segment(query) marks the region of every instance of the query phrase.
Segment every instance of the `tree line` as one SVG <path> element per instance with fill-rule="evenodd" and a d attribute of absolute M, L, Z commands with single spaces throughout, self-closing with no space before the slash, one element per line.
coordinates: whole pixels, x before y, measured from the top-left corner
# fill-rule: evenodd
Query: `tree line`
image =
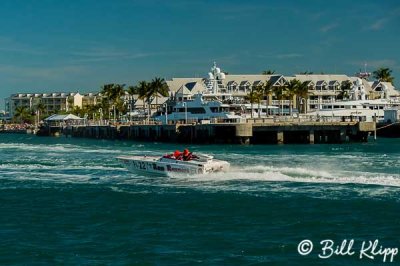
<path fill-rule="evenodd" d="M 285 98 L 290 100 L 290 111 L 291 113 L 293 101 L 292 100 L 296 95 L 297 99 L 297 103 L 299 103 L 303 97 L 305 101 L 307 100 L 309 87 L 307 82 L 302 82 L 296 79 L 292 79 L 284 85 L 280 86 L 273 86 L 272 82 L 267 82 L 262 85 L 251 87 L 249 92 L 245 99 L 250 102 L 251 106 L 251 110 L 253 110 L 254 103 L 258 103 L 258 109 L 259 111 L 262 100 L 266 100 L 268 106 L 269 99 L 272 99 L 272 96 L 275 95 L 276 99 L 282 102 Z M 253 117 L 253 112 L 251 112 L 251 116 Z M 258 111 L 259 116 L 262 115 Z M 306 106 L 306 103 L 303 104 Z"/>
<path fill-rule="evenodd" d="M 112 119 L 115 111 L 117 117 L 121 114 L 125 114 L 132 110 L 134 101 L 130 101 L 125 97 L 127 93 L 131 98 L 135 95 L 144 102 L 143 108 L 146 104 L 150 114 L 151 104 L 155 99 L 155 105 L 158 106 L 158 97 L 167 97 L 169 94 L 169 89 L 166 82 L 163 78 L 156 77 L 150 81 L 140 81 L 137 85 L 127 87 L 126 84 L 106 84 L 101 87 L 101 101 L 94 105 L 83 106 L 82 108 L 76 106 L 71 112 L 82 117 L 86 115 L 91 118 L 94 116 L 99 118 L 100 114 L 103 119 Z"/>
<path fill-rule="evenodd" d="M 126 84 L 119 84 L 113 83 L 102 85 L 100 93 L 100 101 L 93 105 L 86 105 L 81 107 L 77 106 L 73 106 L 73 98 L 68 98 L 68 105 L 73 107 L 67 111 L 65 110 L 54 110 L 51 112 L 46 112 L 46 108 L 43 103 L 39 103 L 31 109 L 21 106 L 16 107 L 13 119 L 16 122 L 33 123 L 38 112 L 41 120 L 54 113 L 61 114 L 71 113 L 81 117 L 95 118 L 112 119 L 115 111 L 117 117 L 121 114 L 126 114 L 129 110 L 129 104 L 133 104 L 133 102 L 127 101 L 125 97 L 127 93 L 132 99 L 134 95 L 144 102 L 149 109 L 150 114 L 150 105 L 155 99 L 155 105 L 158 106 L 158 97 L 167 97 L 169 94 L 169 89 L 166 82 L 163 78 L 156 77 L 150 81 L 141 81 L 137 84 L 132 86 L 126 86 Z"/>

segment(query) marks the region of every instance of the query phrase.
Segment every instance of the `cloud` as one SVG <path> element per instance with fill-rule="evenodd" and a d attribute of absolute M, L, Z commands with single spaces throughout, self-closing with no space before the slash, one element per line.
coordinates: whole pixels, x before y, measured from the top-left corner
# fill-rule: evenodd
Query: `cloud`
<path fill-rule="evenodd" d="M 383 18 L 381 19 L 380 19 L 371 24 L 368 28 L 370 30 L 377 31 L 382 29 L 389 20 L 388 18 Z"/>
<path fill-rule="evenodd" d="M 286 59 L 297 58 L 304 57 L 304 55 L 299 53 L 292 52 L 289 52 L 285 53 L 278 54 L 278 53 L 261 54 L 257 54 L 256 57 L 258 58 L 262 58 L 264 59 L 269 58 Z"/>
<path fill-rule="evenodd" d="M 324 26 L 323 25 L 320 29 L 321 32 L 325 33 L 330 31 L 338 27 L 339 25 L 339 23 L 335 23 L 337 22 L 329 24 L 328 24 Z"/>
<path fill-rule="evenodd" d="M 285 54 L 280 54 L 275 56 L 276 58 L 281 59 L 297 58 L 303 57 L 304 56 L 303 54 L 295 53 L 289 53 Z"/>
<path fill-rule="evenodd" d="M 0 36 L 0 51 L 7 52 L 11 52 L 28 54 L 33 55 L 43 55 L 46 53 L 45 52 L 36 48 L 31 47 L 23 43 L 17 41 L 11 38 L 5 37 Z"/>
<path fill-rule="evenodd" d="M 103 62 L 104 61 L 118 61 L 130 59 L 134 59 L 145 58 L 149 57 L 156 56 L 172 55 L 181 54 L 181 52 L 174 51 L 164 52 L 139 52 L 125 51 L 116 49 L 102 48 L 94 48 L 86 50 L 78 51 L 74 51 L 69 53 L 68 55 L 74 58 L 70 61 L 75 64 L 78 63 Z"/>
<path fill-rule="evenodd" d="M 128 54 L 123 54 L 111 56 L 112 55 L 106 56 L 92 56 L 88 57 L 82 56 L 82 58 L 80 58 L 72 60 L 73 63 L 87 63 L 94 62 L 113 61 L 117 61 L 129 59 L 133 59 L 144 58 L 157 55 L 157 53 L 131 53 L 133 54 L 126 53 Z"/>
<path fill-rule="evenodd" d="M 368 30 L 374 31 L 378 31 L 384 28 L 388 22 L 389 22 L 396 19 L 400 16 L 400 8 L 396 8 L 390 11 L 385 17 L 377 19 L 372 23 L 368 26 L 365 28 Z"/>
<path fill-rule="evenodd" d="M 308 16 L 311 21 L 317 21 L 321 19 L 326 14 L 323 12 L 317 12 L 319 13 L 314 13 Z"/>

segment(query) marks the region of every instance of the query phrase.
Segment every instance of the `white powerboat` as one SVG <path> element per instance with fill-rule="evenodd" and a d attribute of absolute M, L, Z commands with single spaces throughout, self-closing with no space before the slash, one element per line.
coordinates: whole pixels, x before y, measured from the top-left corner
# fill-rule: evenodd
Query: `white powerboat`
<path fill-rule="evenodd" d="M 203 154 L 193 155 L 190 160 L 177 159 L 172 155 L 165 155 L 160 157 L 154 156 L 121 156 L 116 158 L 124 164 L 127 169 L 133 172 L 142 172 L 154 174 L 182 173 L 187 174 L 204 174 L 225 171 L 229 170 L 230 164 L 225 161 L 214 159 L 213 156 Z"/>

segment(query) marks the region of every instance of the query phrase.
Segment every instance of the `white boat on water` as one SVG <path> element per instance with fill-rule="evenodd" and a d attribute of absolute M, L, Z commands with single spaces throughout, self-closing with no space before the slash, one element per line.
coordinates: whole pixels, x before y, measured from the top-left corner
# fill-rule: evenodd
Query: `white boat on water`
<path fill-rule="evenodd" d="M 167 114 L 165 113 L 160 115 L 154 116 L 155 120 L 160 121 L 164 123 L 173 122 L 173 123 L 180 122 L 200 122 L 204 120 L 212 121 L 213 120 L 218 120 L 226 122 L 241 122 L 242 117 L 233 113 L 229 111 L 229 104 L 224 104 L 220 101 L 216 99 L 212 99 L 206 100 L 202 94 L 196 94 L 189 100 L 184 101 L 180 102 L 177 102 L 173 108 L 172 113 Z"/>
<path fill-rule="evenodd" d="M 230 164 L 225 161 L 214 159 L 213 156 L 203 154 L 199 154 L 193 156 L 190 160 L 176 159 L 173 155 L 155 156 L 121 156 L 116 158 L 128 169 L 133 172 L 141 172 L 153 174 L 161 174 L 165 175 L 169 173 L 199 174 L 204 174 L 225 171 L 229 170 Z"/>
<path fill-rule="evenodd" d="M 324 118 L 335 119 L 341 121 L 347 121 L 352 120 L 372 122 L 375 117 L 377 122 L 381 122 L 384 120 L 384 116 L 385 110 L 395 107 L 400 106 L 400 100 L 374 99 L 376 100 L 362 100 L 344 101 L 340 101 L 329 103 L 325 103 L 321 104 L 320 108 L 316 110 L 311 111 L 306 115 L 320 118 Z"/>

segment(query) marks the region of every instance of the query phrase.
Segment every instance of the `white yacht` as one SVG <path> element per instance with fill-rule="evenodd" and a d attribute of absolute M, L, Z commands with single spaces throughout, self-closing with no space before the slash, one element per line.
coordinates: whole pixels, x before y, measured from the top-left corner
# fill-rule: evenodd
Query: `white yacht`
<path fill-rule="evenodd" d="M 383 99 L 377 99 L 373 100 L 362 100 L 344 101 L 340 101 L 329 103 L 325 103 L 321 104 L 319 109 L 315 110 L 308 113 L 309 116 L 313 116 L 324 119 L 324 118 L 343 121 L 355 120 L 371 122 L 374 121 L 374 117 L 376 117 L 376 122 L 380 122 L 384 120 L 384 110 L 397 106 L 400 106 L 400 101 L 392 99 L 393 100 Z"/>
<path fill-rule="evenodd" d="M 270 105 L 260 104 L 261 105 L 255 104 L 251 105 L 253 104 L 246 103 L 246 104 L 242 103 L 240 104 L 234 103 L 229 105 L 230 109 L 229 110 L 234 112 L 236 114 L 240 115 L 244 118 L 251 118 L 266 117 L 280 113 L 279 112 L 279 107 L 274 106 Z"/>
<path fill-rule="evenodd" d="M 216 99 L 212 100 L 205 100 L 202 94 L 198 93 L 200 94 L 195 94 L 192 98 L 185 101 L 177 102 L 173 108 L 172 113 L 163 113 L 154 117 L 156 120 L 160 121 L 165 124 L 169 123 L 173 123 L 180 122 L 189 123 L 198 122 L 203 123 L 206 121 L 214 122 L 212 121 L 225 122 L 241 122 L 242 117 L 234 113 L 229 111 L 230 105 L 224 104 L 220 101 Z"/>

